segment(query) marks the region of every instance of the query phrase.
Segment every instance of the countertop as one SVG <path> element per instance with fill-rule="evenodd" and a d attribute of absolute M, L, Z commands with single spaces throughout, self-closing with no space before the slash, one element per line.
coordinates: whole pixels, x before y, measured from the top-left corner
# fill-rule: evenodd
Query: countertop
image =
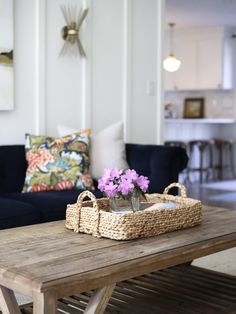
<path fill-rule="evenodd" d="M 165 118 L 165 122 L 167 123 L 171 123 L 171 124 L 175 123 L 179 123 L 200 124 L 232 124 L 236 122 L 236 120 L 227 118 L 224 119 L 220 118 L 204 118 L 200 119 L 196 118 L 189 119 L 185 118 L 180 119 L 176 118 Z"/>

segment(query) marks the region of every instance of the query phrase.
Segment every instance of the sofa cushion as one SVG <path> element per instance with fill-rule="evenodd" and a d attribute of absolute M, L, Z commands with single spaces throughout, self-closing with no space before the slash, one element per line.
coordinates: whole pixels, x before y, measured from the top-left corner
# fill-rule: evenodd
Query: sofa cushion
<path fill-rule="evenodd" d="M 25 183 L 23 191 L 28 192 L 55 190 L 84 189 L 93 189 L 93 180 L 89 173 L 89 138 L 90 130 L 86 128 L 86 130 L 59 138 L 55 138 L 44 136 L 26 135 L 26 158 L 28 162 L 28 166 L 26 174 Z"/>
<path fill-rule="evenodd" d="M 57 220 L 65 219 L 65 216 L 67 204 L 71 204 L 76 202 L 78 195 L 84 190 L 69 190 L 65 191 L 54 191 L 27 193 L 13 193 L 5 195 L 6 197 L 31 204 L 36 210 L 40 212 L 40 222 L 47 222 Z M 102 197 L 102 193 L 97 190 L 93 191 L 96 197 Z"/>
<path fill-rule="evenodd" d="M 16 227 L 33 224 L 40 223 L 40 212 L 35 209 L 33 205 L 25 203 L 25 202 L 15 200 L 1 197 L 0 200 L 0 229 L 11 228 Z"/>
<path fill-rule="evenodd" d="M 25 149 L 23 145 L 4 145 L 0 147 L 0 191 L 4 193 L 5 192 L 18 192 L 22 191 L 23 183 L 24 183 L 25 175 L 27 164 L 25 157 Z"/>

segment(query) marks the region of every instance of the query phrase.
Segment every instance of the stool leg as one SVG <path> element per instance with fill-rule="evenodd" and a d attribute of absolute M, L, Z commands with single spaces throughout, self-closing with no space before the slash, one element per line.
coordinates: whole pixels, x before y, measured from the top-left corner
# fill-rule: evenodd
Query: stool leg
<path fill-rule="evenodd" d="M 212 149 L 212 173 L 213 181 L 217 180 L 218 176 L 217 178 L 218 172 L 218 154 L 217 156 L 218 151 L 216 146 L 213 142 Z"/>
<path fill-rule="evenodd" d="M 203 181 L 203 148 L 201 147 L 199 148 L 200 154 L 200 183 L 204 182 Z"/>
<path fill-rule="evenodd" d="M 230 157 L 229 155 L 230 159 L 230 167 L 233 178 L 235 178 L 235 172 L 234 161 L 233 146 L 234 145 L 229 145 L 229 149 Z"/>
<path fill-rule="evenodd" d="M 219 168 L 218 177 L 221 181 L 223 178 L 223 147 L 220 143 L 219 148 Z"/>
<path fill-rule="evenodd" d="M 189 155 L 189 160 L 187 165 L 186 176 L 186 181 L 189 183 L 191 183 L 191 165 L 193 153 L 193 147 L 190 145 L 188 145 L 187 147 L 188 157 Z"/>
<path fill-rule="evenodd" d="M 190 162 L 191 164 L 193 150 L 191 146 L 187 143 L 186 148 L 187 154 L 189 158 L 186 171 L 186 183 L 189 184 L 191 183 L 190 169 L 191 167 Z"/>
<path fill-rule="evenodd" d="M 212 178 L 214 178 L 213 167 L 213 147 L 210 145 L 208 149 L 209 149 L 209 168 L 207 169 L 206 180 L 208 181 L 211 174 Z"/>

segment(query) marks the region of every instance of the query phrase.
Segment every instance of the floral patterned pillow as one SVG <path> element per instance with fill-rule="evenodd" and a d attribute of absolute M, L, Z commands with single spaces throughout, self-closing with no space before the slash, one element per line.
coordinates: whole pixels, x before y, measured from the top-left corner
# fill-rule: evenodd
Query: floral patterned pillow
<path fill-rule="evenodd" d="M 84 189 L 93 189 L 93 180 L 88 170 L 89 168 L 89 141 L 90 129 L 85 130 L 59 138 L 55 138 L 44 136 L 38 136 L 26 134 L 26 142 L 25 146 L 28 165 L 23 191 L 24 192 L 48 191 L 53 190 Z"/>

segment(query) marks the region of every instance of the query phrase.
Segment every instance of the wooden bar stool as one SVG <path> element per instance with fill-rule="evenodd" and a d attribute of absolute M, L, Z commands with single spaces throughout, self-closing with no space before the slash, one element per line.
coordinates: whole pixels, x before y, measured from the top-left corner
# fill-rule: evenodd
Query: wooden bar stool
<path fill-rule="evenodd" d="M 225 170 L 229 169 L 233 179 L 234 178 L 235 178 L 234 155 L 234 141 L 229 139 L 212 139 L 212 143 L 215 151 L 214 157 L 216 156 L 217 160 L 216 164 L 214 166 L 214 170 L 216 170 L 217 175 L 217 179 L 222 180 L 223 180 L 225 174 Z"/>
<path fill-rule="evenodd" d="M 205 175 L 205 179 L 208 180 L 211 173 L 213 173 L 213 156 L 212 145 L 211 141 L 207 140 L 193 140 L 188 142 L 189 158 L 190 158 L 188 166 L 188 175 L 190 176 L 191 172 L 199 172 L 199 179 L 200 183 L 202 183 L 204 178 L 204 173 Z"/>

